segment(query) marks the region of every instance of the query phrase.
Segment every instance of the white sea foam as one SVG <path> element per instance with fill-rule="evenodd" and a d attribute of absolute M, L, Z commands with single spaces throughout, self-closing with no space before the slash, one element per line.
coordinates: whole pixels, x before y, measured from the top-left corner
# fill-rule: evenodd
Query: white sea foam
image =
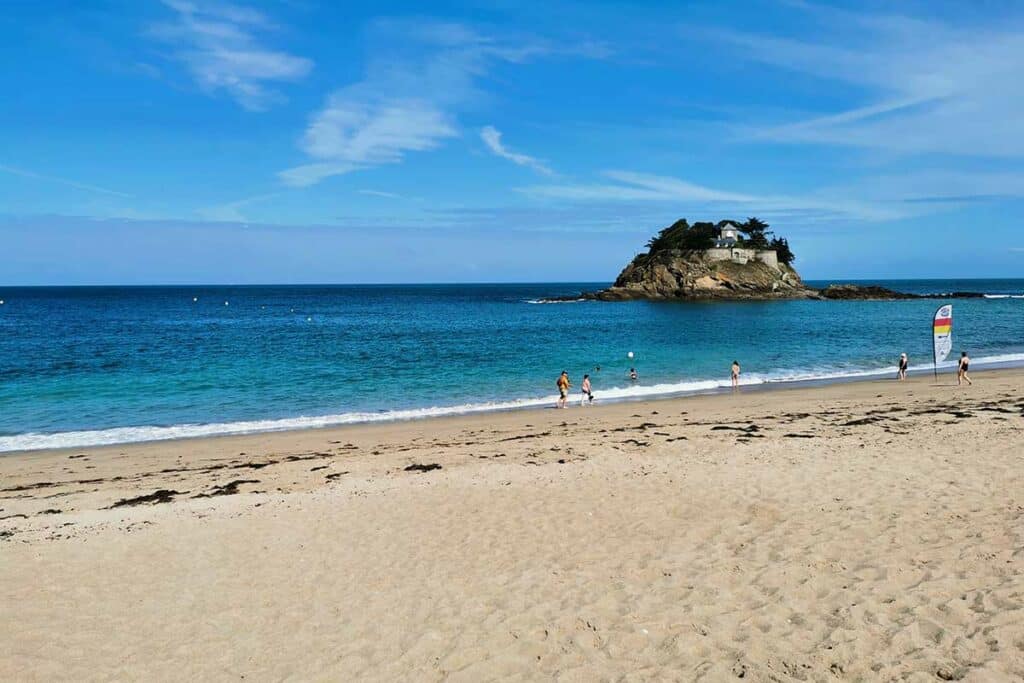
<path fill-rule="evenodd" d="M 987 299 L 1024 299 L 1024 294 L 1017 295 L 1005 294 L 984 294 L 983 297 Z"/>
<path fill-rule="evenodd" d="M 378 412 L 355 412 L 327 415 L 222 423 L 127 427 L 47 434 L 31 433 L 0 437 L 0 452 L 80 447 L 210 436 L 280 431 L 356 424 L 420 419 L 434 417 L 518 409 L 554 405 L 556 395 L 500 402 L 478 403 Z M 728 378 L 648 385 L 638 384 L 594 390 L 597 401 L 616 401 L 713 392 L 729 388 Z M 740 385 L 749 386 L 803 382 L 836 382 L 887 376 L 895 373 L 895 367 L 868 369 L 823 368 L 817 371 L 800 372 L 792 371 L 763 374 L 745 373 Z M 1002 354 L 972 359 L 972 367 L 1000 364 L 1024 364 L 1024 354 Z M 911 366 L 910 370 L 920 372 L 931 370 L 931 364 Z M 949 360 L 939 364 L 941 370 L 956 367 L 956 361 Z M 579 394 L 570 397 L 578 401 Z"/>
<path fill-rule="evenodd" d="M 546 299 L 534 299 L 526 300 L 525 303 L 530 304 L 544 305 L 547 304 L 557 304 L 576 303 L 588 301 L 586 298 L 577 298 L 575 299 L 552 300 Z"/>

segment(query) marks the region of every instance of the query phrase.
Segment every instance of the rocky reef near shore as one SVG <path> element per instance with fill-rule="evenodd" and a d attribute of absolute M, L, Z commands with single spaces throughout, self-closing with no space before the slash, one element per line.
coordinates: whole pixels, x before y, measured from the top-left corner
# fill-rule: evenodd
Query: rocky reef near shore
<path fill-rule="evenodd" d="M 984 297 L 983 293 L 961 291 L 945 293 L 925 294 L 913 294 L 901 292 L 875 285 L 833 284 L 818 292 L 821 298 L 833 300 L 895 300 L 918 299 L 949 299 L 980 298 Z"/>

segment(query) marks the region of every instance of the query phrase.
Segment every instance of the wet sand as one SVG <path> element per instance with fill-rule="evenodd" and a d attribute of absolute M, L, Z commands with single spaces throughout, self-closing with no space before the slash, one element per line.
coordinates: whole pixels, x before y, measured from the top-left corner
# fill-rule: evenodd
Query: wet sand
<path fill-rule="evenodd" d="M 1024 371 L 977 373 L 974 387 L 956 388 L 951 377 L 888 381 L 448 418 L 402 423 L 6 455 L 0 457 L 0 674 L 3 680 L 112 679 L 491 680 L 1021 680 L 1024 669 Z"/>

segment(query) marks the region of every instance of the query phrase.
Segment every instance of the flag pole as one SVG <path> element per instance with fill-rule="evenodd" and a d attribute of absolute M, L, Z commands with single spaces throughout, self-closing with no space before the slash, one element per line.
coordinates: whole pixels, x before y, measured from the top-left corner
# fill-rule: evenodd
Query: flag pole
<path fill-rule="evenodd" d="M 936 311 L 932 316 L 932 371 L 935 375 L 935 381 L 939 382 L 939 350 L 935 345 L 935 320 L 939 315 L 939 311 L 945 307 L 945 304 L 943 304 L 934 310 Z"/>

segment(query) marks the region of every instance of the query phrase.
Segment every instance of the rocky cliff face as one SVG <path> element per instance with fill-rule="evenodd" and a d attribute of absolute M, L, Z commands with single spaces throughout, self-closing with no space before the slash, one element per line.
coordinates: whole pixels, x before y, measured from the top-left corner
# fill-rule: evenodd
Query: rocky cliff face
<path fill-rule="evenodd" d="M 639 256 L 622 271 L 612 287 L 589 295 L 587 297 L 608 301 L 638 299 L 760 299 L 817 298 L 817 292 L 804 286 L 797 272 L 789 266 L 781 265 L 777 269 L 757 261 L 742 264 L 707 259 L 703 252 L 694 251 L 670 250 Z"/>

